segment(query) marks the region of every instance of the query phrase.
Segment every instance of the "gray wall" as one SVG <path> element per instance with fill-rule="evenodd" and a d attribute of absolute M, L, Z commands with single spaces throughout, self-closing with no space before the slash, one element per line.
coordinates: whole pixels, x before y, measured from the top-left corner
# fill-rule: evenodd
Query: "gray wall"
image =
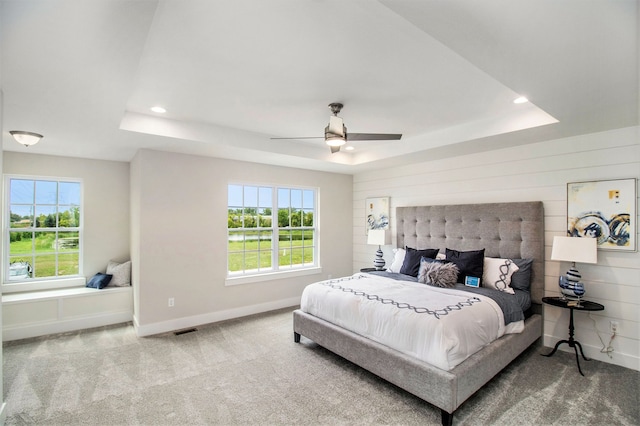
<path fill-rule="evenodd" d="M 132 253 L 134 272 L 135 321 L 139 334 L 145 335 L 297 304 L 304 285 L 327 277 L 352 274 L 352 176 L 204 157 L 147 150 L 140 150 L 131 163 Z M 238 183 L 318 187 L 319 201 L 318 224 L 322 273 L 236 285 L 226 285 L 227 184 Z M 168 307 L 168 298 L 175 298 L 175 307 Z"/>
<path fill-rule="evenodd" d="M 83 274 L 88 278 L 99 272 L 104 272 L 109 260 L 128 260 L 129 253 L 129 163 L 125 162 L 106 161 L 42 155 L 4 151 L 4 174 L 28 175 L 42 177 L 64 177 L 79 178 L 83 179 L 84 213 L 84 225 Z M 47 143 L 46 138 L 39 143 Z"/>

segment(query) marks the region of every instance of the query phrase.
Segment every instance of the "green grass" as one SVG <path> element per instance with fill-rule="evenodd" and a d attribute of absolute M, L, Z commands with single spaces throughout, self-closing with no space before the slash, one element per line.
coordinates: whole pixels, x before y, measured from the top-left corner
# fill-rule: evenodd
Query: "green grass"
<path fill-rule="evenodd" d="M 32 257 L 34 247 L 32 239 L 23 239 L 19 241 L 11 242 L 9 251 L 10 257 L 10 262 L 25 261 L 31 264 L 34 271 L 33 278 L 39 278 L 61 276 L 75 275 L 79 273 L 79 254 L 77 248 L 67 248 L 59 250 L 58 255 L 58 270 L 56 275 L 56 258 L 54 246 L 55 237 L 55 233 L 46 232 L 39 235 L 35 240 L 35 263 Z M 60 233 L 59 238 L 77 238 L 78 233 Z"/>
<path fill-rule="evenodd" d="M 228 264 L 229 271 L 234 272 L 248 270 L 271 269 L 271 253 L 272 245 L 270 240 L 250 240 L 246 241 L 228 241 Z M 278 261 L 280 267 L 299 266 L 314 263 L 314 251 L 313 231 L 285 231 L 280 233 Z M 306 239 L 302 239 L 303 232 Z M 290 233 L 292 239 L 288 238 Z"/>

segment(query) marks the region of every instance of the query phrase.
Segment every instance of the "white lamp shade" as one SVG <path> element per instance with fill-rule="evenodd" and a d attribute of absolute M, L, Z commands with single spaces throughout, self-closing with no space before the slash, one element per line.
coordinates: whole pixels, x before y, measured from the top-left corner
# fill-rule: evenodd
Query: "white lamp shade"
<path fill-rule="evenodd" d="M 372 245 L 385 245 L 386 243 L 386 231 L 381 229 L 370 229 L 368 233 L 367 244 Z"/>
<path fill-rule="evenodd" d="M 553 242 L 551 257 L 552 260 L 578 262 L 579 263 L 588 263 L 593 264 L 597 263 L 597 241 L 595 238 L 581 237 L 565 237 L 555 236 Z"/>

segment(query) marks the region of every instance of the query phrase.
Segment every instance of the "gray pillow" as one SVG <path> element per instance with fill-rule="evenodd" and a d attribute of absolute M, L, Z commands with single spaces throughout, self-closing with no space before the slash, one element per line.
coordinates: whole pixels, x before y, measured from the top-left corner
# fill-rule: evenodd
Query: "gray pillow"
<path fill-rule="evenodd" d="M 430 285 L 447 288 L 455 287 L 459 271 L 458 267 L 454 264 L 450 262 L 446 262 L 439 260 L 425 258 L 423 257 L 420 262 L 420 266 L 418 276 L 418 282 Z"/>
<path fill-rule="evenodd" d="M 110 286 L 131 286 L 131 261 L 120 263 L 113 261 L 109 261 L 107 268 L 106 273 L 112 275 L 113 277 L 110 282 Z"/>
<path fill-rule="evenodd" d="M 514 273 L 511 278 L 511 282 L 510 286 L 515 289 L 517 289 L 529 292 L 530 291 L 531 277 L 531 268 L 533 259 L 512 259 L 513 262 L 518 266 L 519 270 Z"/>

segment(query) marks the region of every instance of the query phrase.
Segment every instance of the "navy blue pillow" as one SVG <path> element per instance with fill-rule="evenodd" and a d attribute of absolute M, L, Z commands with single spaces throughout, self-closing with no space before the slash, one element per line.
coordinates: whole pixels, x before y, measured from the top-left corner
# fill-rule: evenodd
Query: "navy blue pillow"
<path fill-rule="evenodd" d="M 418 275 L 420 266 L 420 261 L 422 257 L 433 259 L 438 255 L 439 249 L 431 249 L 417 250 L 406 246 L 406 251 L 404 261 L 399 273 L 415 277 L 419 276 Z"/>
<path fill-rule="evenodd" d="M 112 278 L 112 275 L 108 274 L 98 273 L 87 282 L 86 287 L 100 289 L 102 289 L 108 285 Z"/>
<path fill-rule="evenodd" d="M 457 283 L 464 283 L 466 276 L 475 277 L 482 279 L 484 266 L 484 255 L 485 249 L 470 251 L 459 251 L 446 248 L 446 260 L 455 264 L 458 266 L 459 272 Z"/>

